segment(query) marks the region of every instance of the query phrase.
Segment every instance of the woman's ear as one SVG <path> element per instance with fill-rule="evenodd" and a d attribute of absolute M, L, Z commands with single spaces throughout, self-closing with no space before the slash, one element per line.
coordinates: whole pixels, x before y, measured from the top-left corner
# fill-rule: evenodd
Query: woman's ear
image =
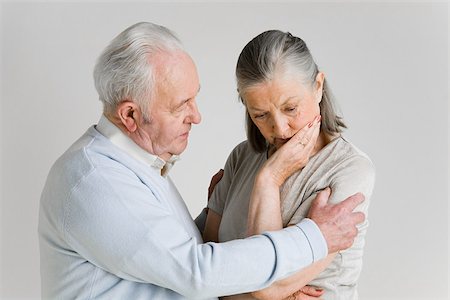
<path fill-rule="evenodd" d="M 315 86 L 316 98 L 317 102 L 320 103 L 322 99 L 323 94 L 324 82 L 325 78 L 324 73 L 319 71 L 316 77 L 315 83 L 314 86 Z"/>
<path fill-rule="evenodd" d="M 120 103 L 117 108 L 117 113 L 119 117 L 121 122 L 127 130 L 127 131 L 131 133 L 135 132 L 140 122 L 141 114 L 138 106 L 134 102 L 126 100 Z"/>

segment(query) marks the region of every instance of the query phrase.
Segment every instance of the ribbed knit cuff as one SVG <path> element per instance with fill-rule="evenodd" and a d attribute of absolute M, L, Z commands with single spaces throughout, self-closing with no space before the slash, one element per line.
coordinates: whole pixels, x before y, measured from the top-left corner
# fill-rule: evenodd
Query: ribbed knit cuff
<path fill-rule="evenodd" d="M 328 247 L 325 239 L 319 228 L 315 222 L 308 218 L 304 218 L 301 222 L 295 225 L 302 231 L 309 243 L 313 257 L 313 262 L 314 262 L 326 257 L 328 254 Z"/>

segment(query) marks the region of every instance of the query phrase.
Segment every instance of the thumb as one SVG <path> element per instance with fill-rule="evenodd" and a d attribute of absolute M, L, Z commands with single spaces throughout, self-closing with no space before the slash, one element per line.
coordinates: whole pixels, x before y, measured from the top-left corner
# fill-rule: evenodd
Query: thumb
<path fill-rule="evenodd" d="M 323 190 L 319 192 L 319 193 L 316 197 L 312 205 L 315 207 L 322 207 L 326 205 L 331 194 L 331 188 L 328 187 Z"/>

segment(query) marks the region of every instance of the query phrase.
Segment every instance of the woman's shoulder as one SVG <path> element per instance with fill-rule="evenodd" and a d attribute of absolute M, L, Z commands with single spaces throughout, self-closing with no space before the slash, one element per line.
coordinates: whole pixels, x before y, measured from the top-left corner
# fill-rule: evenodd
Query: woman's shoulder
<path fill-rule="evenodd" d="M 245 140 L 236 145 L 229 155 L 227 161 L 227 165 L 235 167 L 240 167 L 244 166 L 249 168 L 252 167 L 258 167 L 259 163 L 265 161 L 266 157 L 266 153 L 259 153 L 255 151 L 247 140 Z"/>
<path fill-rule="evenodd" d="M 370 170 L 374 170 L 374 165 L 372 161 L 368 155 L 356 146 L 350 141 L 346 137 L 340 136 L 333 140 L 322 149 L 316 159 L 318 164 L 327 165 L 327 168 L 345 167 L 346 168 L 350 167 L 361 168 Z"/>
<path fill-rule="evenodd" d="M 264 155 L 264 153 L 259 153 L 254 150 L 251 146 L 248 140 L 244 140 L 237 145 L 235 146 L 230 155 L 231 156 L 238 158 L 248 157 L 252 157 L 260 155 Z"/>
<path fill-rule="evenodd" d="M 344 163 L 348 166 L 352 166 L 362 168 L 375 171 L 375 167 L 372 160 L 366 153 L 356 146 L 348 139 L 345 137 L 341 136 L 339 139 L 337 147 L 336 147 L 340 157 L 340 161 Z"/>
<path fill-rule="evenodd" d="M 374 164 L 368 155 L 356 146 L 345 137 L 340 137 L 336 140 L 333 140 L 328 146 L 325 153 L 326 157 L 322 162 L 319 174 L 323 180 L 323 185 L 332 187 L 333 193 L 333 197 L 332 202 L 336 201 L 338 202 L 357 192 L 362 192 L 368 200 L 372 193 L 374 187 L 376 174 Z"/>
<path fill-rule="evenodd" d="M 249 140 L 246 140 L 242 141 L 235 146 L 232 152 L 241 152 L 248 151 L 251 147 L 249 142 L 247 141 Z"/>
<path fill-rule="evenodd" d="M 355 188 L 359 191 L 360 190 L 365 192 L 365 194 L 370 195 L 374 185 L 376 174 L 375 166 L 369 156 L 344 137 L 340 137 L 329 154 L 328 161 L 329 163 L 327 173 L 332 183 L 338 183 L 341 188 L 347 185 L 350 189 Z"/>

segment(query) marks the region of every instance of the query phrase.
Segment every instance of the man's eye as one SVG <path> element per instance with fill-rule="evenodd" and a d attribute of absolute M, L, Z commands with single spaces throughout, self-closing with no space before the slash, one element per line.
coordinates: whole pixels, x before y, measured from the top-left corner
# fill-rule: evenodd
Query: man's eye
<path fill-rule="evenodd" d="M 187 101 L 184 101 L 181 105 L 177 107 L 176 111 L 179 112 L 183 111 L 186 107 L 189 101 L 190 100 L 185 100 Z"/>

